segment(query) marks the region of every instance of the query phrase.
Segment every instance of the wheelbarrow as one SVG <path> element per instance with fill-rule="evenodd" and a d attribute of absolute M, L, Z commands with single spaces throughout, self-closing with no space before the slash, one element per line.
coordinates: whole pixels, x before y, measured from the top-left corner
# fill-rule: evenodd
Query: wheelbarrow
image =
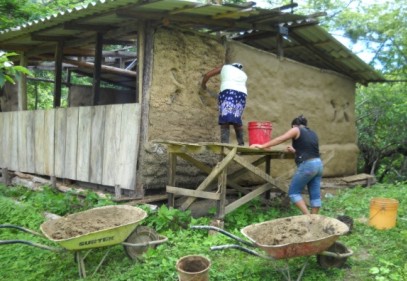
<path fill-rule="evenodd" d="M 7 224 L 0 225 L 0 228 L 11 228 L 46 238 L 62 247 L 52 247 L 45 245 L 23 240 L 0 240 L 0 245 L 20 243 L 55 252 L 59 252 L 72 251 L 78 265 L 79 277 L 86 278 L 85 259 L 91 253 L 92 249 L 106 247 L 121 244 L 129 258 L 136 260 L 150 247 L 154 247 L 167 241 L 167 237 L 157 234 L 153 229 L 143 226 L 137 226 L 141 221 L 147 217 L 147 213 L 143 210 L 137 207 L 122 205 L 117 206 L 107 206 L 95 208 L 56 219 L 44 222 L 40 227 L 42 234 L 19 226 Z M 110 250 L 108 249 L 92 274 L 96 273 L 106 258 Z"/>
<path fill-rule="evenodd" d="M 287 264 L 286 269 L 279 269 L 287 280 L 291 280 L 288 264 L 288 259 L 298 257 L 307 257 L 296 280 L 301 280 L 310 256 L 317 255 L 317 261 L 320 266 L 324 268 L 335 267 L 341 267 L 353 253 L 342 244 L 336 241 L 341 236 L 349 231 L 349 227 L 344 223 L 336 219 L 314 214 L 312 215 L 305 215 L 288 217 L 254 224 L 245 227 L 240 231 L 249 241 L 245 240 L 222 229 L 212 226 L 191 226 L 192 229 L 203 229 L 216 231 L 225 235 L 249 247 L 262 249 L 267 254 L 262 254 L 256 251 L 237 244 L 232 244 L 216 246 L 211 247 L 211 250 L 220 250 L 232 248 L 263 258 L 271 260 L 285 260 Z"/>

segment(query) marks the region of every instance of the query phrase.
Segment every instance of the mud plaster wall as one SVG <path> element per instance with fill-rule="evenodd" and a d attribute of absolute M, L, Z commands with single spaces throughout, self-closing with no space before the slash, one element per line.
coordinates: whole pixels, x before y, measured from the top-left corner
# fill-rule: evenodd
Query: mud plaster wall
<path fill-rule="evenodd" d="M 217 99 L 206 93 L 199 93 L 199 87 L 203 74 L 226 61 L 237 61 L 242 63 L 248 76 L 248 93 L 247 106 L 243 117 L 246 135 L 246 144 L 248 144 L 247 123 L 251 121 L 272 121 L 274 137 L 288 130 L 292 118 L 304 113 L 309 122 L 309 126 L 317 132 L 320 138 L 321 151 L 325 166 L 324 177 L 350 175 L 356 172 L 357 149 L 354 110 L 355 83 L 351 80 L 335 73 L 318 69 L 286 59 L 279 59 L 272 54 L 264 52 L 237 42 L 227 42 L 223 45 L 220 40 L 191 33 L 184 33 L 174 30 L 161 29 L 156 32 L 154 40 L 154 55 L 150 97 L 148 141 L 160 139 L 184 142 L 219 142 L 219 129 L 217 123 Z M 147 189 L 156 186 L 164 187 L 167 180 L 167 160 L 165 146 L 147 142 L 140 156 L 140 161 L 144 185 Z M 195 186 L 202 181 L 203 175 L 195 168 L 180 160 L 177 167 L 177 185 Z M 272 173 L 274 177 L 285 179 L 291 177 L 295 167 L 292 160 L 280 160 L 272 162 Z M 207 84 L 211 92 L 219 92 L 219 77 L 213 77 Z M 217 159 L 212 155 L 201 155 L 203 160 L 213 163 Z M 236 143 L 234 136 L 231 132 L 231 142 Z"/>

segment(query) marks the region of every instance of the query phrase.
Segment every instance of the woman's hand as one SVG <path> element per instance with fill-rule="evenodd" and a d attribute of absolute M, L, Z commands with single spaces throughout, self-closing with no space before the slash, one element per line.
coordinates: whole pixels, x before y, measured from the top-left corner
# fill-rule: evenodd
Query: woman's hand
<path fill-rule="evenodd" d="M 260 144 L 253 144 L 248 147 L 252 148 L 262 148 Z"/>
<path fill-rule="evenodd" d="M 297 151 L 290 145 L 291 146 L 287 146 L 286 150 L 289 152 L 294 153 Z"/>

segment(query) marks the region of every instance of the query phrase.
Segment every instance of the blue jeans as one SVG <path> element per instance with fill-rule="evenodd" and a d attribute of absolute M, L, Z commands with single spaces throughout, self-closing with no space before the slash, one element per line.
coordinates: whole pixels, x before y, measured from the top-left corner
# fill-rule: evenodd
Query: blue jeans
<path fill-rule="evenodd" d="M 307 186 L 310 199 L 310 203 L 311 207 L 321 207 L 321 202 L 320 187 L 322 176 L 323 168 L 323 164 L 320 158 L 314 158 L 305 161 L 299 164 L 295 173 L 291 181 L 288 194 L 292 203 L 295 203 L 303 199 L 301 194 L 305 186 Z"/>

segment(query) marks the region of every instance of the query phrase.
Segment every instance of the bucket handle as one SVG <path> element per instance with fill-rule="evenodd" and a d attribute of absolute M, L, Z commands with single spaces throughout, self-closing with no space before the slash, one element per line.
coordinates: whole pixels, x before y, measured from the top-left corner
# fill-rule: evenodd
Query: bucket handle
<path fill-rule="evenodd" d="M 385 211 L 385 207 L 383 205 L 370 219 L 369 217 L 369 221 L 373 220 L 375 216 L 376 216 L 380 213 L 378 212 Z"/>

